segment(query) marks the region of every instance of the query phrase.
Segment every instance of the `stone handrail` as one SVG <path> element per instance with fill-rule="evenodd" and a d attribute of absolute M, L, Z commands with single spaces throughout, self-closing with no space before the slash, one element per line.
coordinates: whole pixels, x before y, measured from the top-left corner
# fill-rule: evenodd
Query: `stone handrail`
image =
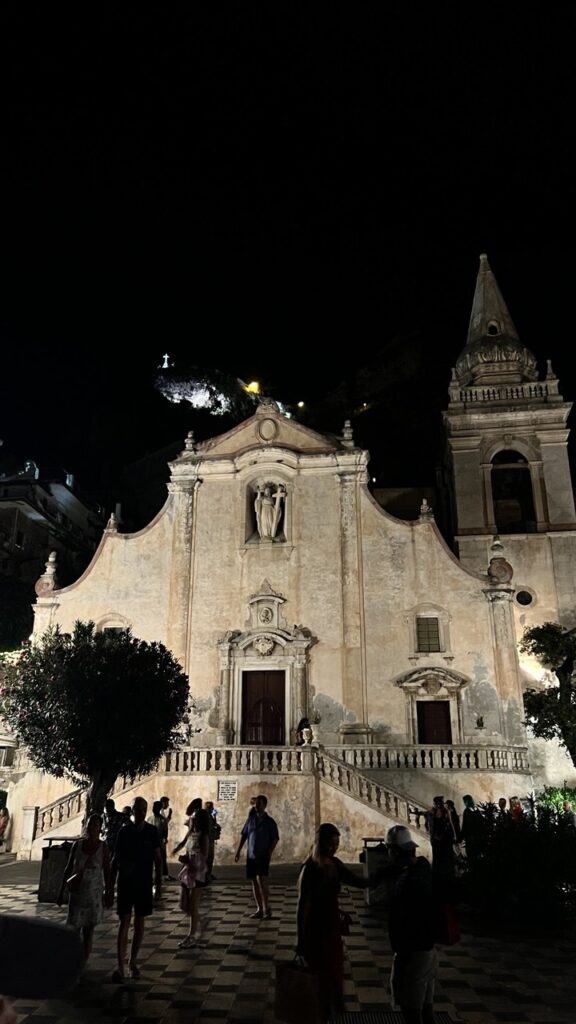
<path fill-rule="evenodd" d="M 39 809 L 34 834 L 34 838 L 66 824 L 71 819 L 76 818 L 85 811 L 87 788 L 78 788 L 65 796 Z"/>
<path fill-rule="evenodd" d="M 529 767 L 527 747 L 502 747 L 459 745 L 434 745 L 414 744 L 410 745 L 382 746 L 377 745 L 369 746 L 346 745 L 326 748 L 328 753 L 358 770 L 415 769 L 453 771 L 510 771 L 528 773 Z"/>
<path fill-rule="evenodd" d="M 424 831 L 425 811 L 409 802 L 405 797 L 365 776 L 354 766 L 344 762 L 330 751 L 317 749 L 316 754 L 316 770 L 319 777 L 329 784 L 357 800 L 399 822 Z"/>
<path fill-rule="evenodd" d="M 424 812 L 413 806 L 401 795 L 365 776 L 362 772 L 383 769 L 428 769 L 462 771 L 529 771 L 526 748 L 509 748 L 423 745 L 369 746 L 344 745 L 325 749 L 313 747 L 269 747 L 239 746 L 179 749 L 168 753 L 161 759 L 158 770 L 167 774 L 213 773 L 218 774 L 316 774 L 330 784 L 396 820 L 420 827 L 419 818 Z M 85 812 L 87 788 L 79 788 L 39 809 L 34 838 L 61 827 Z M 119 778 L 112 791 L 115 797 L 140 784 L 147 777 L 139 776 L 133 780 Z"/>
<path fill-rule="evenodd" d="M 182 749 L 168 753 L 161 758 L 158 771 L 165 773 L 186 774 L 197 772 L 224 774 L 265 773 L 283 774 L 301 772 L 312 773 L 314 769 L 314 757 L 312 749 L 277 747 L 264 749 L 252 747 L 224 747 L 211 749 L 199 748 Z M 65 824 L 71 819 L 76 818 L 85 811 L 87 787 L 77 789 L 39 809 L 34 839 Z M 132 780 L 119 778 L 111 792 L 111 796 L 116 796 L 140 784 L 146 776 L 139 776 Z"/>
<path fill-rule="evenodd" d="M 62 798 L 56 800 L 38 810 L 37 822 L 34 837 L 35 838 L 53 829 L 66 824 L 69 820 L 77 817 L 85 812 L 88 786 L 76 789 Z M 115 797 L 140 784 L 147 776 L 138 775 L 133 780 L 123 777 L 119 777 L 111 790 L 110 795 Z"/>
<path fill-rule="evenodd" d="M 226 747 L 181 749 L 166 754 L 162 760 L 160 769 L 167 773 L 182 773 L 206 772 L 242 774 L 246 773 L 273 774 L 312 773 L 314 765 L 312 748 L 298 748 L 276 747 L 261 748 L 252 746 L 232 746 Z"/>

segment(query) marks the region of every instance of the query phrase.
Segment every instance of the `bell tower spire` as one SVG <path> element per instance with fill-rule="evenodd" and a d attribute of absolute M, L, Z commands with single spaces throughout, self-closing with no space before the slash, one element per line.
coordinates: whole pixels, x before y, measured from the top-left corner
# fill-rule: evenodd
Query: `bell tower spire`
<path fill-rule="evenodd" d="M 521 343 L 511 316 L 491 268 L 486 254 L 481 254 L 466 344 L 456 363 L 455 373 L 458 381 L 464 385 L 501 384 L 518 384 L 537 380 L 537 370 L 535 357 L 529 349 Z"/>
<path fill-rule="evenodd" d="M 557 567 L 553 585 L 558 594 L 560 621 L 576 623 L 576 614 L 569 608 L 570 574 L 576 575 L 576 516 L 567 449 L 568 434 L 567 421 L 571 406 L 559 392 L 559 383 L 549 365 L 545 377 L 539 381 L 535 356 L 521 341 L 485 253 L 481 255 L 466 343 L 456 363 L 449 388 L 450 402 L 444 414 L 456 549 L 464 565 L 482 572 L 492 537 L 496 534 L 508 535 L 507 545 L 523 577 L 524 587 L 542 594 L 542 581 L 533 581 L 534 567 L 547 559 Z"/>

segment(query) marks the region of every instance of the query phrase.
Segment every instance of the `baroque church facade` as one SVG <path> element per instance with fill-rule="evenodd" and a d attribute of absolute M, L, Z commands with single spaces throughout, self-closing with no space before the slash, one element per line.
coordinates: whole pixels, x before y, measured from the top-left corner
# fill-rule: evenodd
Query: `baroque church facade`
<path fill-rule="evenodd" d="M 167 793 L 180 812 L 194 795 L 215 801 L 222 826 L 220 859 L 230 861 L 253 794 L 265 793 L 280 829 L 279 859 L 292 862 L 304 857 L 320 820 L 335 820 L 341 832 L 343 855 L 356 858 L 364 837 L 382 835 L 392 823 L 406 823 L 426 841 L 421 813 L 438 791 L 458 801 L 468 791 L 479 801 L 529 792 L 548 782 L 574 781 L 575 771 L 558 744 L 533 740 L 525 730 L 522 691 L 528 686 L 554 684 L 542 667 L 519 658 L 518 642 L 525 627 L 549 620 L 575 626 L 576 518 L 567 451 L 569 403 L 564 402 L 551 366 L 540 380 L 533 355 L 520 340 L 486 258 L 481 258 L 467 342 L 453 371 L 444 418 L 455 529 L 453 549 L 447 545 L 425 500 L 415 521 L 396 520 L 378 505 L 368 489 L 368 453 L 355 445 L 349 421 L 340 436 L 324 436 L 283 415 L 272 401 L 263 399 L 253 416 L 224 434 L 196 445 L 191 435 L 172 464 L 166 505 L 144 530 L 123 535 L 112 516 L 92 564 L 74 584 L 58 590 L 53 559 L 36 585 L 35 634 L 57 623 L 67 631 L 77 619 L 93 620 L 100 630 L 131 627 L 136 636 L 168 645 L 188 673 L 194 702 L 181 748 L 165 757 L 154 775 L 117 788 L 122 805 L 140 793 L 151 800 Z M 11 771 L 9 802 L 15 817 L 13 847 L 24 857 L 39 857 L 44 838 L 78 832 L 83 794 L 34 770 L 21 750 Z M 302 719 L 311 724 L 302 744 Z"/>

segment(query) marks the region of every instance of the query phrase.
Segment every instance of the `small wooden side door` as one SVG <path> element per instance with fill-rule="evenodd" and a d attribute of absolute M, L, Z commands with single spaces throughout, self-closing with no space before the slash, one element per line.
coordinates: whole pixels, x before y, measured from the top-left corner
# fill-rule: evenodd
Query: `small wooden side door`
<path fill-rule="evenodd" d="M 450 700 L 441 700 L 439 701 L 417 701 L 417 715 L 418 743 L 451 745 L 452 741 L 450 706 Z"/>

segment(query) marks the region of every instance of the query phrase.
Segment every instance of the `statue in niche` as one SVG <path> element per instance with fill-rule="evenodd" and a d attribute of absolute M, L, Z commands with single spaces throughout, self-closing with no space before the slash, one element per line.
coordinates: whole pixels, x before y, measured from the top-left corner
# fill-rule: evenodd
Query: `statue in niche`
<path fill-rule="evenodd" d="M 279 484 L 273 494 L 271 484 L 258 485 L 254 504 L 256 516 L 257 529 L 261 539 L 271 541 L 275 539 L 280 521 L 286 496 L 286 491 L 283 484 Z"/>

